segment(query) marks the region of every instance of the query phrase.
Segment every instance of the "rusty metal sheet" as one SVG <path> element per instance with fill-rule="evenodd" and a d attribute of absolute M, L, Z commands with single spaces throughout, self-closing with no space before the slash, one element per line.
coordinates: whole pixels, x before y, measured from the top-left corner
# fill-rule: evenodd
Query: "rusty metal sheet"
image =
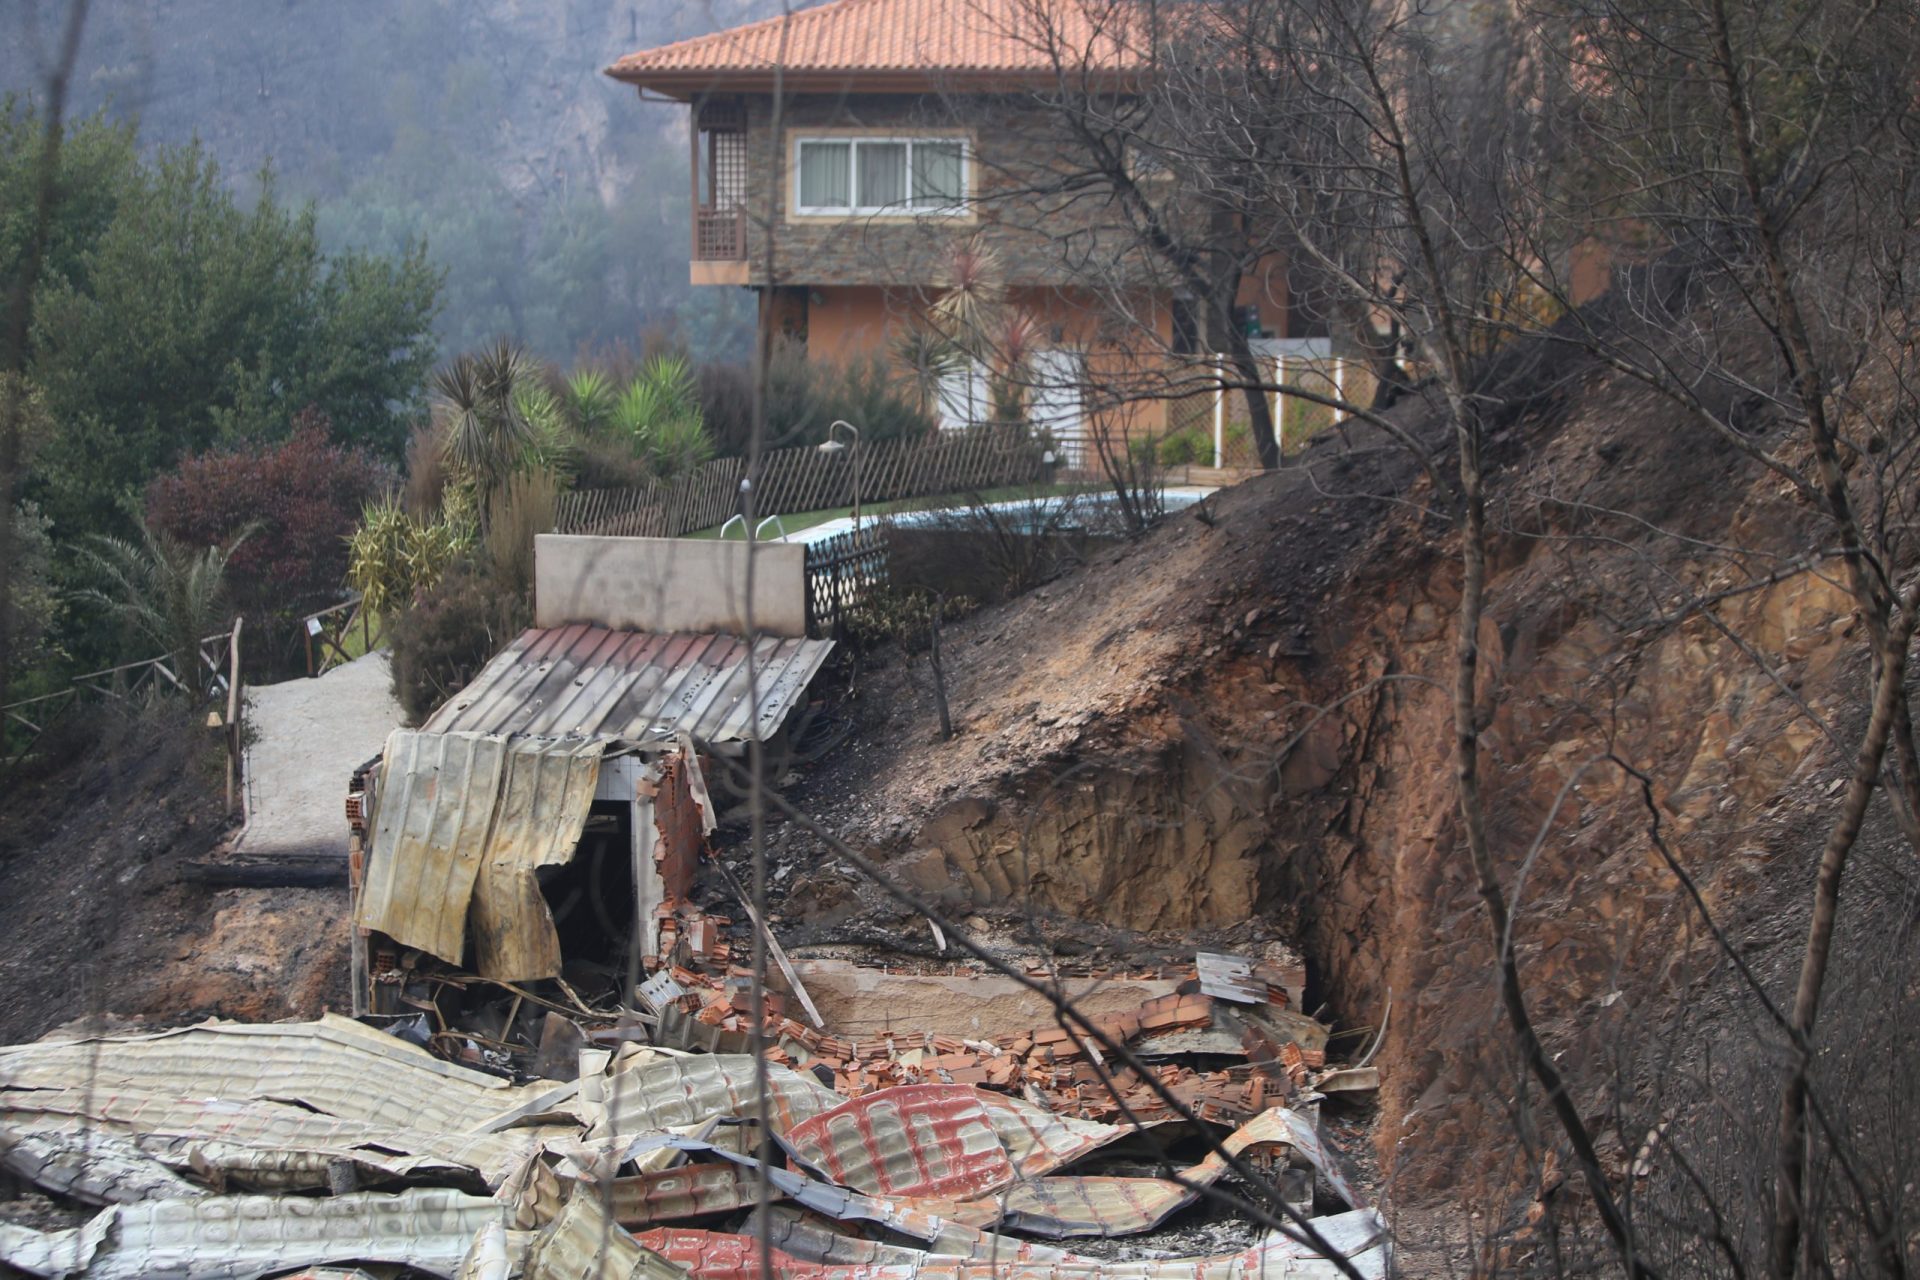
<path fill-rule="evenodd" d="M 1277 1118 L 1276 1125 L 1285 1129 L 1284 1141 L 1290 1145 L 1295 1155 L 1310 1165 L 1352 1209 L 1369 1208 L 1368 1200 L 1358 1187 L 1344 1157 L 1324 1142 L 1311 1114 L 1280 1108 L 1265 1114 Z"/>
<path fill-rule="evenodd" d="M 758 1181 L 751 1167 L 729 1162 L 692 1164 L 610 1181 L 606 1191 L 614 1219 L 624 1227 L 632 1228 L 739 1210 L 758 1203 Z"/>
<path fill-rule="evenodd" d="M 38 1275 L 66 1275 L 84 1271 L 89 1280 L 125 1280 L 158 1275 L 188 1278 L 260 1275 L 332 1263 L 390 1262 L 441 1275 L 454 1273 L 478 1230 L 502 1217 L 503 1207 L 490 1200 L 441 1189 L 418 1189 L 395 1194 L 357 1193 L 325 1198 L 233 1196 L 113 1206 L 78 1228 L 44 1233 L 13 1229 L 0 1237 L 0 1260 Z"/>
<path fill-rule="evenodd" d="M 682 1270 L 642 1246 L 609 1216 L 601 1198 L 590 1188 L 582 1188 L 570 1197 L 561 1213 L 537 1235 L 525 1261 L 525 1280 L 685 1280 Z"/>
<path fill-rule="evenodd" d="M 800 1158 L 840 1184 L 872 1195 L 969 1199 L 992 1192 L 1013 1182 L 1017 1173 L 976 1090 L 966 1086 L 908 1085 L 885 1089 L 854 1099 L 793 1127 L 786 1135 L 787 1146 Z"/>
<path fill-rule="evenodd" d="M 664 748 L 680 733 L 722 747 L 771 736 L 784 724 L 832 649 L 832 641 L 762 637 L 754 648 L 754 683 L 748 688 L 745 641 L 730 636 L 707 634 L 656 635 L 580 625 L 526 631 L 426 722 L 424 731 L 584 737 Z"/>
<path fill-rule="evenodd" d="M 947 1256 L 984 1259 L 1050 1259 L 1068 1256 L 1056 1248 L 996 1235 L 935 1215 L 905 1200 L 866 1196 L 830 1183 L 819 1181 L 791 1169 L 766 1168 L 765 1175 L 775 1191 L 822 1218 L 845 1222 L 868 1222 L 929 1243 L 931 1250 Z M 648 1134 L 634 1140 L 627 1157 L 667 1149 L 703 1154 L 753 1170 L 762 1168 L 755 1159 L 695 1138 L 671 1134 Z"/>
<path fill-rule="evenodd" d="M 1005 1255 L 995 1258 L 963 1258 L 884 1247 L 853 1262 L 823 1262 L 801 1257 L 777 1246 L 772 1249 L 773 1280 L 1329 1280 L 1340 1273 L 1336 1265 L 1297 1243 L 1278 1236 L 1237 1253 L 1161 1260 L 1115 1262 L 1068 1256 L 1045 1259 Z M 761 1280 L 759 1241 L 750 1234 L 727 1234 L 682 1228 L 658 1228 L 637 1235 L 636 1242 L 678 1267 L 694 1280 Z M 1327 1239 L 1334 1253 L 1352 1262 L 1365 1280 L 1383 1280 L 1387 1274 L 1386 1236 L 1377 1218 L 1348 1224 L 1328 1219 Z"/>
<path fill-rule="evenodd" d="M 382 759 L 365 874 L 355 922 L 458 966 L 463 960 L 470 914 L 475 935 L 477 969 L 483 976 L 515 981 L 556 975 L 560 964 L 558 936 L 535 877 L 536 868 L 570 862 L 592 802 L 603 743 L 462 733 L 441 734 L 398 730 L 388 737 Z"/>
<path fill-rule="evenodd" d="M 507 762 L 507 739 L 473 734 L 443 734 L 396 730 L 388 738 L 381 760 L 370 844 L 354 922 L 458 966 L 462 962 L 468 910 Z"/>
<path fill-rule="evenodd" d="M 537 868 L 563 865 L 573 860 L 595 793 L 604 743 L 518 739 L 509 744 L 505 771 L 473 892 L 469 921 L 474 937 L 477 972 L 484 977 L 516 981 L 557 976 L 561 971 L 561 954 L 558 933 L 536 876 Z"/>
<path fill-rule="evenodd" d="M 922 1251 L 872 1240 L 852 1234 L 832 1221 L 791 1206 L 776 1204 L 769 1206 L 765 1219 L 770 1241 L 774 1247 L 802 1261 L 842 1266 L 869 1266 L 879 1264 L 912 1264 L 929 1255 Z M 756 1239 L 760 1217 L 756 1210 L 739 1229 L 741 1234 Z"/>
<path fill-rule="evenodd" d="M 603 1118 L 596 1123 L 595 1135 L 627 1134 L 696 1124 L 714 1117 L 751 1116 L 755 1109 L 755 1061 L 744 1053 L 666 1058 L 621 1072 L 607 1081 Z M 775 1064 L 768 1069 L 775 1134 L 784 1134 L 795 1125 L 837 1105 L 841 1097 L 809 1076 Z"/>
<path fill-rule="evenodd" d="M 234 1104 L 251 1101 L 293 1102 L 330 1116 L 395 1128 L 457 1133 L 476 1132 L 493 1117 L 547 1093 L 550 1083 L 514 1087 L 504 1080 L 437 1059 L 419 1047 L 336 1015 L 305 1023 L 251 1024 L 211 1022 L 166 1032 L 0 1047 L 0 1088 L 134 1093 L 164 1099 L 218 1099 Z"/>
<path fill-rule="evenodd" d="M 1049 1237 L 1130 1235 L 1150 1230 L 1199 1196 L 1195 1188 L 1215 1183 L 1229 1170 L 1226 1160 L 1213 1153 L 1180 1173 L 1180 1180 L 1116 1177 L 1045 1177 L 1024 1181 L 1004 1192 L 993 1203 L 1002 1211 L 1001 1226 Z M 1272 1108 L 1258 1115 L 1221 1140 L 1222 1147 L 1238 1156 L 1272 1147 L 1293 1152 L 1328 1175 L 1328 1180 L 1352 1206 L 1357 1192 L 1319 1139 L 1308 1116 L 1283 1108 Z M 923 1202 L 920 1207 L 935 1213 L 954 1213 L 953 1207 Z"/>

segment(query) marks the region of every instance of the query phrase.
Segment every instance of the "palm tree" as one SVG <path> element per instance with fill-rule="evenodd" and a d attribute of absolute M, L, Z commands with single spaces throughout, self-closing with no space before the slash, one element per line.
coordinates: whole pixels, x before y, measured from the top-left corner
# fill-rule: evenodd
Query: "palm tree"
<path fill-rule="evenodd" d="M 535 427 L 526 416 L 515 390 L 532 376 L 534 366 L 520 350 L 503 339 L 482 352 L 462 355 L 433 375 L 434 413 L 442 432 L 446 460 L 470 479 L 480 495 L 489 494 L 520 466 L 536 439 Z"/>
<path fill-rule="evenodd" d="M 140 542 L 96 534 L 79 550 L 105 580 L 105 588 L 87 588 L 76 593 L 77 597 L 103 606 L 170 657 L 176 677 L 189 686 L 195 677 L 200 641 L 226 625 L 225 573 L 232 554 L 252 532 L 251 525 L 226 545 L 195 550 L 162 535 L 140 522 Z"/>
<path fill-rule="evenodd" d="M 940 334 L 921 328 L 909 328 L 902 331 L 894 343 L 893 366 L 900 370 L 921 413 L 936 421 L 940 420 L 943 399 L 948 378 L 967 369 L 967 356 L 952 341 Z"/>

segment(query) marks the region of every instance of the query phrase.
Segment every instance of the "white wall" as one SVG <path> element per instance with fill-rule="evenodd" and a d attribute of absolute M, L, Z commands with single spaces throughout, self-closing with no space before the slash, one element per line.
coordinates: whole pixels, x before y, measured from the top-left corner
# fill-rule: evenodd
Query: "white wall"
<path fill-rule="evenodd" d="M 616 537 L 547 534 L 535 538 L 535 625 L 543 628 L 583 622 L 619 630 L 743 634 L 747 628 L 747 562 L 749 543 L 715 540 Z M 805 547 L 798 544 L 754 543 L 753 626 L 759 633 L 780 637 L 805 636 Z"/>

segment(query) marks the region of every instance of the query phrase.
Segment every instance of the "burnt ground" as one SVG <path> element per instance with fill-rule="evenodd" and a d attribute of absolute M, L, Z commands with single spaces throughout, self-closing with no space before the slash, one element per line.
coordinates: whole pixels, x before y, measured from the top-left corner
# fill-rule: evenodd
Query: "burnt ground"
<path fill-rule="evenodd" d="M 1405 1242 L 1438 1266 L 1463 1264 L 1466 1237 L 1496 1238 L 1524 1222 L 1553 1134 L 1515 1102 L 1516 1073 L 1494 995 L 1484 917 L 1458 847 L 1449 682 L 1459 586 L 1457 546 L 1408 455 L 1357 429 L 1321 440 L 1291 469 L 1252 480 L 1022 597 L 950 625 L 945 669 L 957 734 L 939 741 L 926 658 L 887 652 L 866 660 L 851 691 L 827 708 L 855 728 L 847 743 L 805 767 L 774 772 L 788 799 L 986 940 L 1014 954 L 1041 944 L 1091 960 L 1248 941 L 1269 929 L 1307 955 L 1310 1007 L 1325 999 L 1340 1028 L 1371 1025 L 1393 1001 L 1375 1150 Z M 1644 1134 L 1672 1126 L 1732 1185 L 1763 1149 L 1779 1050 L 1757 1006 L 1646 837 L 1653 817 L 1751 970 L 1777 995 L 1792 990 L 1815 865 L 1849 757 L 1795 709 L 1806 698 L 1848 744 L 1860 729 L 1865 658 L 1845 595 L 1818 574 L 1767 586 L 1764 574 L 1822 539 L 1807 511 L 1769 474 L 1640 388 L 1569 359 L 1519 370 L 1529 387 L 1492 431 L 1490 607 L 1482 651 L 1494 703 L 1487 736 L 1490 821 L 1511 875 L 1537 832 L 1518 940 L 1535 1015 L 1623 1178 Z M 1827 1024 L 1835 1091 L 1871 1135 L 1903 1133 L 1914 1110 L 1912 936 L 1920 879 L 1887 813 L 1876 809 L 1854 860 Z M 928 954 L 930 934 L 801 830 L 774 822 L 769 839 L 781 938 L 801 950 L 856 943 Z M 1758 663 L 1681 600 L 1761 578 L 1716 614 L 1765 656 Z M 1656 812 L 1617 773 L 1569 774 L 1613 750 L 1651 777 Z M 1396 413 L 1449 466 L 1435 423 L 1415 401 Z M 732 829 L 727 857 L 743 859 L 744 831 Z M 1915 1166 L 1904 1147 L 1884 1167 Z"/>
<path fill-rule="evenodd" d="M 953 624 L 945 646 L 956 737 L 938 741 L 925 658 L 883 653 L 824 699 L 850 736 L 818 759 L 775 762 L 782 792 L 985 938 L 1014 953 L 1042 947 L 1094 960 L 1289 939 L 1308 957 L 1310 1008 L 1325 999 L 1343 1030 L 1372 1025 L 1392 1000 L 1377 1125 L 1347 1134 L 1390 1189 L 1402 1242 L 1454 1266 L 1463 1236 L 1495 1237 L 1528 1202 L 1553 1136 L 1521 1107 L 1493 994 L 1483 915 L 1457 847 L 1447 680 L 1459 592 L 1456 550 L 1409 455 L 1357 430 L 1320 441 L 1289 470 L 1250 481 L 1018 599 Z M 1802 508 L 1756 467 L 1636 390 L 1588 370 L 1561 368 L 1495 432 L 1487 679 L 1505 692 L 1490 712 L 1487 766 L 1492 833 L 1511 872 L 1541 830 L 1516 939 L 1539 1022 L 1621 1180 L 1656 1125 L 1731 1183 L 1753 1168 L 1778 1049 L 1647 839 L 1650 817 L 1637 790 L 1598 773 L 1563 793 L 1574 766 L 1609 749 L 1629 756 L 1652 777 L 1657 820 L 1747 963 L 1777 994 L 1790 982 L 1820 842 L 1846 758 L 1796 711 L 1788 689 L 1817 706 L 1844 742 L 1858 731 L 1863 656 L 1846 601 L 1814 575 L 1730 598 L 1719 616 L 1768 652 L 1764 668 L 1699 618 L 1662 619 L 1685 594 L 1749 580 L 1820 540 Z M 325 956 L 344 906 L 323 894 L 205 894 L 171 882 L 165 869 L 214 832 L 200 793 L 131 753 L 77 765 L 60 789 L 3 801 L 9 897 L 0 906 L 0 978 L 23 994 L 8 1039 L 72 1017 L 75 973 L 94 974 L 89 995 L 114 1012 L 314 1013 L 345 966 Z M 1913 1168 L 1915 1099 L 1914 1020 L 1912 854 L 1877 813 L 1851 871 L 1823 1062 L 1861 1140 L 1897 1148 L 1874 1167 Z M 932 938 L 792 825 L 770 830 L 776 929 L 796 949 L 870 947 L 926 956 Z M 1432 448 L 1443 444 L 1417 402 L 1400 419 Z M 723 830 L 723 854 L 738 864 L 743 828 Z M 134 816 L 141 785 L 156 813 Z"/>
<path fill-rule="evenodd" d="M 0 1044 L 30 1040 L 74 1019 L 101 1015 L 173 1026 L 211 1015 L 268 1019 L 308 1013 L 345 1001 L 345 889 L 214 890 L 179 878 L 184 863 L 210 853 L 231 831 L 223 811 L 223 755 L 209 735 L 157 712 L 126 716 L 100 711 L 57 728 L 56 765 L 34 776 L 9 778 L 0 805 Z"/>

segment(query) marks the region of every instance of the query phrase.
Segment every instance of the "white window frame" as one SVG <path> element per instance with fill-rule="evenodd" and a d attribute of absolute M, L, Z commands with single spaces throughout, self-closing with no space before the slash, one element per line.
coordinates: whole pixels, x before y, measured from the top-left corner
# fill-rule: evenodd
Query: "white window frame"
<path fill-rule="evenodd" d="M 792 136 L 789 205 L 792 215 L 803 217 L 954 217 L 966 214 L 971 191 L 972 140 L 964 134 L 905 134 L 807 133 Z M 801 204 L 801 153 L 806 144 L 849 145 L 848 200 L 856 200 L 860 187 L 859 159 L 862 144 L 906 144 L 905 170 L 907 188 L 904 200 L 897 204 L 870 206 L 855 203 L 833 206 L 805 205 Z M 936 206 L 917 206 L 912 203 L 913 147 L 919 144 L 959 145 L 960 196 L 955 203 Z"/>

